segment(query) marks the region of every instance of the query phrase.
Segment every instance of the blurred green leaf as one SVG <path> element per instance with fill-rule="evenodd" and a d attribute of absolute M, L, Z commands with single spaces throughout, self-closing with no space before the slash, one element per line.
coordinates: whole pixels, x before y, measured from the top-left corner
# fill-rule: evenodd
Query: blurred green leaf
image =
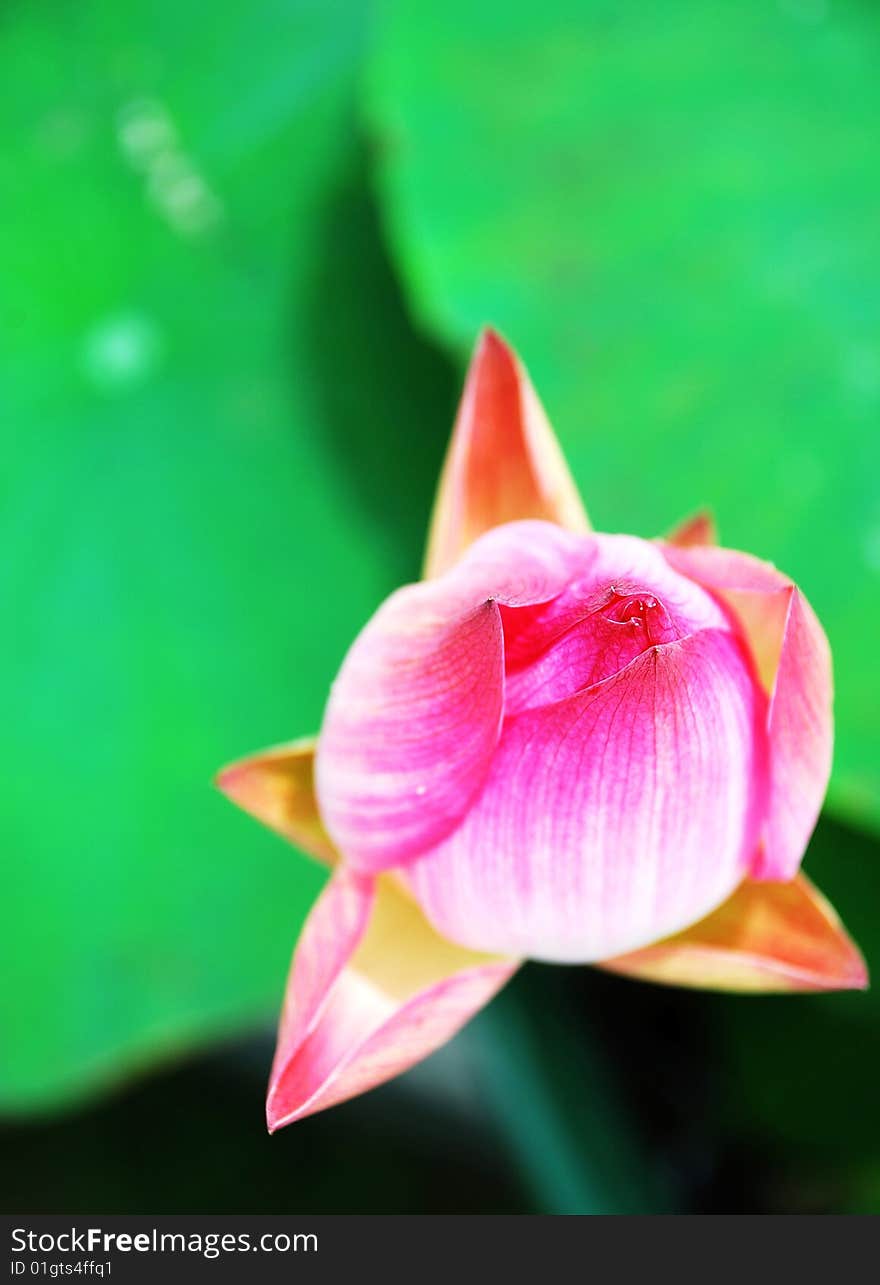
<path fill-rule="evenodd" d="M 880 388 L 880 185 L 875 165 L 880 11 L 868 4 L 731 3 L 552 0 L 536 5 L 390 0 L 375 46 L 367 110 L 380 150 L 385 213 L 417 314 L 434 333 L 465 349 L 484 322 L 497 324 L 522 351 L 553 419 L 598 528 L 654 535 L 705 504 L 716 510 L 724 541 L 774 560 L 802 584 L 829 630 L 836 659 L 838 740 L 832 802 L 843 813 L 880 823 L 879 693 L 870 639 L 880 628 L 880 506 L 877 489 Z"/>
<path fill-rule="evenodd" d="M 158 1053 L 275 1014 L 298 926 L 321 881 L 321 871 L 231 808 L 210 786 L 213 772 L 231 757 L 316 728 L 331 678 L 348 642 L 381 597 L 417 568 L 420 536 L 453 399 L 448 366 L 413 339 L 377 234 L 354 121 L 354 84 L 363 44 L 365 3 L 338 0 L 219 4 L 210 14 L 167 0 L 121 6 L 98 0 L 91 5 L 7 6 L 0 28 L 7 119 L 0 313 L 6 344 L 1 580 L 7 618 L 2 645 L 5 728 L 2 750 L 3 895 L 0 1102 L 8 1108 L 52 1103 Z"/>

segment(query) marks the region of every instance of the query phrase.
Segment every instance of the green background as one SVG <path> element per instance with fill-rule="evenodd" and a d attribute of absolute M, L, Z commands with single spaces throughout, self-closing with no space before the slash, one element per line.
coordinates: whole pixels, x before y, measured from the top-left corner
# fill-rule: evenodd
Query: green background
<path fill-rule="evenodd" d="M 27 1209 L 408 1210 L 861 1212 L 880 1208 L 879 1005 L 870 994 L 775 1000 L 681 994 L 579 971 L 531 967 L 448 1048 L 398 1083 L 268 1140 L 261 1134 L 261 1090 L 288 956 L 321 872 L 226 804 L 209 783 L 218 764 L 257 747 L 313 730 L 345 646 L 384 594 L 417 574 L 425 524 L 467 354 L 482 323 L 498 325 L 529 364 L 598 528 L 653 535 L 703 505 L 714 509 L 725 541 L 774 560 L 801 582 L 827 626 L 836 659 L 837 747 L 828 807 L 806 861 L 873 962 L 880 939 L 880 767 L 875 639 L 880 628 L 880 184 L 878 176 L 880 13 L 868 1 L 519 3 L 219 0 L 209 11 L 164 0 L 6 5 L 0 20 L 6 130 L 0 168 L 5 226 L 0 251 L 4 466 L 0 475 L 3 735 L 0 1080 L 8 1205 Z"/>

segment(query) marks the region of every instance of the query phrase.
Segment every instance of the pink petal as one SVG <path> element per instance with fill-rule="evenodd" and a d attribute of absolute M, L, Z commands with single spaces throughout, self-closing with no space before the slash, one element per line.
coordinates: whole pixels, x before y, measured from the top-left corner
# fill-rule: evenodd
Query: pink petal
<path fill-rule="evenodd" d="M 768 729 L 770 748 L 770 788 L 768 817 L 754 873 L 756 878 L 789 880 L 796 873 L 821 808 L 830 775 L 833 741 L 831 656 L 826 636 L 806 599 L 794 585 L 771 565 L 735 551 L 709 548 L 677 549 L 666 546 L 664 551 L 671 566 L 717 594 L 729 606 L 749 644 L 759 676 L 769 694 Z"/>
<path fill-rule="evenodd" d="M 377 880 L 341 869 L 332 878 L 310 914 L 295 952 L 287 989 L 267 1099 L 267 1118 L 270 1131 L 373 1088 L 411 1067 L 450 1039 L 507 981 L 519 964 L 463 950 L 437 936 L 409 897 L 387 875 Z"/>
<path fill-rule="evenodd" d="M 314 791 L 315 738 L 304 739 L 266 750 L 237 761 L 221 770 L 216 779 L 217 785 L 234 803 L 305 852 L 321 861 L 331 864 L 336 860 L 337 854 L 320 818 Z"/>
<path fill-rule="evenodd" d="M 717 544 L 717 532 L 714 520 L 710 513 L 704 510 L 686 520 L 671 531 L 665 538 L 668 543 L 681 547 L 687 547 Z"/>
<path fill-rule="evenodd" d="M 666 984 L 714 990 L 750 992 L 784 992 L 864 989 L 868 981 L 864 960 L 831 906 L 802 873 L 789 883 L 771 884 L 746 881 L 718 910 L 695 925 L 674 936 L 632 954 L 603 962 L 603 967 L 628 976 Z"/>
<path fill-rule="evenodd" d="M 726 899 L 748 871 L 764 799 L 760 798 L 763 702 L 740 643 L 731 633 L 711 628 L 645 652 L 615 676 L 558 703 L 529 711 L 507 721 L 484 789 L 461 825 L 443 843 L 408 866 L 406 876 L 430 921 L 447 937 L 475 948 L 556 961 L 587 962 L 633 950 L 696 921 Z"/>
<path fill-rule="evenodd" d="M 425 576 L 432 577 L 447 571 L 476 538 L 489 529 L 518 519 L 543 518 L 580 533 L 590 530 L 586 514 L 555 437 L 523 367 L 509 346 L 492 330 L 482 332 L 472 360 L 435 503 L 426 555 Z"/>
<path fill-rule="evenodd" d="M 483 784 L 499 736 L 503 703 L 503 640 L 499 603 L 532 603 L 550 598 L 566 584 L 578 559 L 584 558 L 584 540 L 544 522 L 510 524 L 485 535 L 453 570 L 441 579 L 400 589 L 379 610 L 352 646 L 332 690 L 321 734 L 316 765 L 316 784 L 322 817 L 337 848 L 358 868 L 373 872 L 399 864 L 441 840 L 456 825 Z"/>
<path fill-rule="evenodd" d="M 673 641 L 705 628 L 729 629 L 728 618 L 713 596 L 671 569 L 654 544 L 631 536 L 594 534 L 584 539 L 585 553 L 578 561 L 577 574 L 552 601 L 528 607 L 502 607 L 506 672 L 505 717 L 521 713 L 524 709 L 557 700 L 611 676 L 652 645 Z"/>

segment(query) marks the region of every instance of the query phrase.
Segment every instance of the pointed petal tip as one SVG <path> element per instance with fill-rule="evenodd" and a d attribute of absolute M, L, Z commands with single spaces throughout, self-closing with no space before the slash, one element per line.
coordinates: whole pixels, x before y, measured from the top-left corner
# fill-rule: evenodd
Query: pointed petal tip
<path fill-rule="evenodd" d="M 266 766 L 291 753 L 298 755 L 314 752 L 314 739 L 304 739 L 288 745 L 275 745 L 252 754 L 243 756 L 227 763 L 217 770 L 212 779 L 212 784 L 234 802 L 239 803 L 241 797 L 250 795 L 252 785 L 262 774 Z"/>
<path fill-rule="evenodd" d="M 520 962 L 471 952 L 447 942 L 436 934 L 411 898 L 389 875 L 373 881 L 342 869 L 334 875 L 308 917 L 294 955 L 266 1101 L 266 1124 L 270 1133 L 372 1089 L 413 1066 L 449 1040 L 508 980 Z"/>
<path fill-rule="evenodd" d="M 818 970 L 811 972 L 806 970 L 800 975 L 795 971 L 791 972 L 794 989 L 800 989 L 804 991 L 831 992 L 856 991 L 863 992 L 869 989 L 870 983 L 866 962 L 858 947 L 842 926 L 838 924 L 837 939 L 837 948 L 840 956 L 836 969 L 830 964 L 827 971 Z"/>
<path fill-rule="evenodd" d="M 455 563 L 474 540 L 493 527 L 521 519 L 541 518 L 580 533 L 590 531 L 590 524 L 560 448 L 523 365 L 512 346 L 490 325 L 480 330 L 465 379 L 465 385 L 437 493 L 429 531 L 424 577 L 440 576 Z"/>
<path fill-rule="evenodd" d="M 713 515 L 710 510 L 704 508 L 676 526 L 665 538 L 667 543 L 680 547 L 697 547 L 706 545 L 713 546 L 718 543 L 717 528 Z"/>
<path fill-rule="evenodd" d="M 475 350 L 476 354 L 499 357 L 509 360 L 512 364 L 516 364 L 517 360 L 513 347 L 495 327 L 487 324 L 482 327 L 478 335 Z"/>
<path fill-rule="evenodd" d="M 708 990 L 748 993 L 818 993 L 867 989 L 869 982 L 865 960 L 831 904 L 804 874 L 789 882 L 757 883 L 748 879 L 724 905 L 698 924 L 649 948 L 602 964 L 608 969 L 645 981 Z"/>
<path fill-rule="evenodd" d="M 496 328 L 487 325 L 480 330 L 472 354 L 465 381 L 465 392 L 469 388 L 473 390 L 475 395 L 486 397 L 486 389 L 492 389 L 495 397 L 503 388 L 518 388 L 527 378 L 515 349 Z"/>
<path fill-rule="evenodd" d="M 234 805 L 248 812 L 252 811 L 247 802 L 250 792 L 250 784 L 246 761 L 236 761 L 224 766 L 215 773 L 212 779 L 211 784 Z"/>
<path fill-rule="evenodd" d="M 273 1081 L 268 1088 L 265 1111 L 266 1125 L 268 1136 L 273 1136 L 283 1128 L 285 1124 L 293 1122 L 297 1115 L 286 1116 L 275 1108 L 274 1100 L 276 1085 Z"/>
<path fill-rule="evenodd" d="M 234 799 L 235 791 L 240 783 L 241 773 L 241 763 L 237 761 L 230 764 L 225 765 L 215 772 L 211 782 L 214 787 L 227 796 Z"/>
<path fill-rule="evenodd" d="M 219 770 L 214 778 L 214 785 L 235 805 L 311 856 L 323 863 L 334 864 L 337 854 L 324 828 L 315 798 L 313 777 L 316 742 L 314 738 L 303 738 L 287 744 L 278 745 L 230 763 Z"/>
<path fill-rule="evenodd" d="M 851 965 L 847 975 L 841 978 L 841 984 L 840 989 L 848 989 L 866 991 L 870 989 L 870 977 L 866 962 L 858 947 L 850 939 L 850 945 L 852 953 Z"/>

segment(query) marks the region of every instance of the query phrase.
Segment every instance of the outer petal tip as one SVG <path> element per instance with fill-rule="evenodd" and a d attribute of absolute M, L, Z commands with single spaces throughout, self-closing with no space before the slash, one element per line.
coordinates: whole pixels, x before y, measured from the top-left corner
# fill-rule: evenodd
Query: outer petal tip
<path fill-rule="evenodd" d="M 707 510 L 701 510 L 674 528 L 666 537 L 666 542 L 679 547 L 692 547 L 706 545 L 717 545 L 717 529 L 713 515 Z"/>
<path fill-rule="evenodd" d="M 722 907 L 689 929 L 637 952 L 604 962 L 603 967 L 634 978 L 671 985 L 730 992 L 781 993 L 863 990 L 869 985 L 865 960 L 826 898 L 801 874 L 789 883 L 767 883 L 745 882 Z"/>
<path fill-rule="evenodd" d="M 320 818 L 314 790 L 314 762 L 316 743 L 315 738 L 307 738 L 260 752 L 227 765 L 216 774 L 215 784 L 233 803 L 310 855 L 324 862 L 334 863 L 337 854 Z"/>
<path fill-rule="evenodd" d="M 495 353 L 499 359 L 508 361 L 515 367 L 516 358 L 511 345 L 507 342 L 496 328 L 488 324 L 481 327 L 475 348 L 475 355 Z"/>
<path fill-rule="evenodd" d="M 588 520 L 556 439 L 526 373 L 511 347 L 497 332 L 487 327 L 480 333 L 469 368 L 432 515 L 425 565 L 426 578 L 444 574 L 478 536 L 495 526 L 523 519 L 536 518 L 551 521 L 580 533 L 590 530 Z"/>
<path fill-rule="evenodd" d="M 416 905 L 388 875 L 375 880 L 341 869 L 327 886 L 306 922 L 292 965 L 266 1105 L 267 1125 L 270 1133 L 297 1120 L 369 1090 L 410 1068 L 450 1039 L 488 1001 L 515 971 L 518 961 L 478 954 L 450 944 L 432 930 Z"/>

